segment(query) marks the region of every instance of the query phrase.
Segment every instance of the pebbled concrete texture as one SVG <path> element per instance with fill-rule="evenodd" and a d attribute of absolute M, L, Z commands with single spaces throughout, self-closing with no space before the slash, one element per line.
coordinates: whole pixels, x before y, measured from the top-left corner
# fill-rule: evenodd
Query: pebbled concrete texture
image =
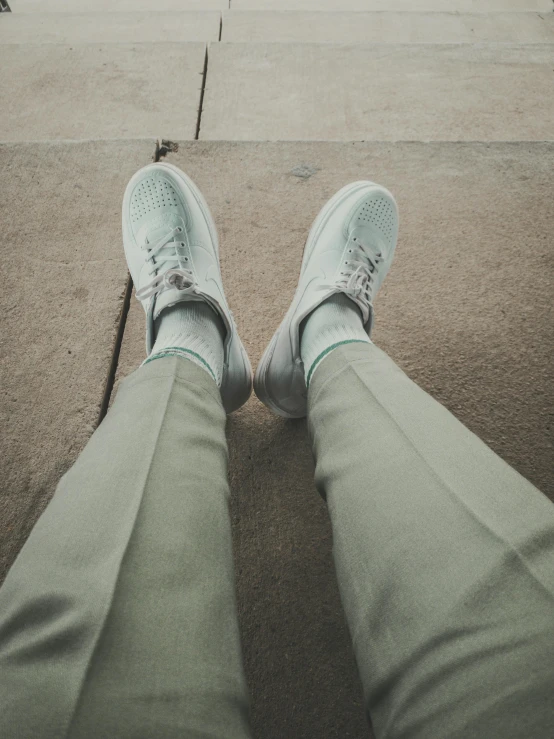
<path fill-rule="evenodd" d="M 210 47 L 200 138 L 207 140 L 386 140 L 459 141 L 554 140 L 554 45 L 386 45 L 246 44 L 221 43 Z"/>
<path fill-rule="evenodd" d="M 1 329 L 4 343 L 0 367 L 2 441 L 0 459 L 0 577 L 1 581 L 54 491 L 61 475 L 71 466 L 96 426 L 109 369 L 128 274 L 121 244 L 121 201 L 126 183 L 135 170 L 152 160 L 154 141 L 116 142 L 0 144 L 0 178 L 2 182 L 0 247 L 3 255 L 3 288 L 0 294 Z"/>
<path fill-rule="evenodd" d="M 147 12 L 152 11 L 152 0 L 16 0 L 9 0 L 11 11 L 15 13 L 64 13 L 87 12 L 105 13 L 130 12 Z M 184 11 L 200 11 L 221 10 L 229 8 L 229 0 L 156 0 L 156 11 L 162 12 L 169 11 L 179 12 Z"/>
<path fill-rule="evenodd" d="M 474 43 L 478 42 L 531 43 L 554 42 L 554 13 L 497 13 L 493 14 L 446 12 L 442 13 L 394 12 L 363 12 L 237 11 L 232 10 L 223 13 L 222 42 L 335 43 L 357 44 L 372 43 Z"/>
<path fill-rule="evenodd" d="M 0 107 L 0 128 L 2 140 L 9 141 L 64 139 L 133 138 L 156 137 L 162 129 L 168 137 L 194 138 L 196 129 L 205 57 L 205 43 L 173 44 L 80 44 L 79 45 L 41 44 L 1 45 L 0 99 L 14 103 Z"/>
<path fill-rule="evenodd" d="M 402 219 L 396 260 L 376 301 L 375 343 L 389 353 L 409 376 L 450 410 L 497 453 L 554 500 L 553 372 L 552 368 L 554 261 L 550 241 L 554 228 L 554 143 L 343 143 L 321 142 L 268 143 L 188 142 L 167 159 L 189 173 L 206 196 L 219 228 L 225 288 L 254 368 L 289 304 L 295 289 L 305 237 L 319 209 L 334 192 L 349 181 L 367 178 L 388 186 L 398 199 Z M 330 528 L 325 507 L 312 486 L 313 464 L 304 421 L 289 422 L 274 416 L 254 398 L 228 421 L 233 530 L 240 618 L 247 674 L 253 702 L 254 735 L 268 739 L 324 737 L 328 739 L 368 736 L 359 683 L 333 572 Z M 144 312 L 133 297 L 119 362 L 118 378 L 129 374 L 144 358 Z"/>
<path fill-rule="evenodd" d="M 453 10 L 452 2 L 448 0 L 232 0 L 232 10 L 280 10 L 295 11 L 299 10 L 320 11 L 397 11 L 440 12 Z M 456 0 L 455 7 L 456 12 L 472 12 L 485 13 L 509 11 L 524 12 L 552 12 L 552 0 Z M 46 0 L 50 2 L 63 2 L 63 0 Z M 15 0 L 19 3 L 29 0 Z M 35 0 L 35 2 L 45 2 L 45 0 Z"/>
<path fill-rule="evenodd" d="M 95 13 L 18 14 L 14 12 L 3 15 L 0 27 L 0 44 L 37 43 L 61 43 L 65 44 L 94 43 L 160 42 L 217 41 L 219 37 L 221 13 L 215 12 L 125 12 L 104 14 Z"/>

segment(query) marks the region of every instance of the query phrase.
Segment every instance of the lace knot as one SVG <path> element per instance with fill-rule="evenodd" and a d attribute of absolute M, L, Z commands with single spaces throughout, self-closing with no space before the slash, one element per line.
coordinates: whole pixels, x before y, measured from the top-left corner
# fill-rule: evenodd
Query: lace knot
<path fill-rule="evenodd" d="M 184 262 L 188 262 L 188 258 L 179 252 L 179 246 L 186 246 L 185 242 L 176 242 L 172 239 L 178 234 L 183 232 L 182 227 L 175 227 L 155 245 L 148 252 L 148 260 L 153 262 L 159 271 L 164 264 L 169 263 L 178 266 L 172 266 L 164 272 L 159 272 L 151 281 L 136 292 L 137 300 L 143 300 L 155 296 L 166 290 L 174 288 L 182 292 L 189 293 L 196 292 L 197 284 L 192 269 L 184 267 Z M 156 264 L 156 257 L 159 261 L 159 265 Z M 172 252 L 167 254 L 168 249 Z"/>

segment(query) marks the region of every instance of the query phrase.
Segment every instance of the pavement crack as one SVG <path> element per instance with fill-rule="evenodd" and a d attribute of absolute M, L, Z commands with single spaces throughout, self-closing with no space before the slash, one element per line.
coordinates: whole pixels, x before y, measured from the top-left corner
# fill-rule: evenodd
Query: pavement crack
<path fill-rule="evenodd" d="M 154 162 L 158 162 L 168 154 L 168 153 L 173 152 L 173 153 L 178 152 L 179 148 L 179 143 L 166 139 L 158 139 L 156 143 L 156 147 L 153 159 Z"/>
<path fill-rule="evenodd" d="M 202 113 L 203 109 L 203 103 L 206 83 L 208 64 L 208 46 L 206 46 L 205 58 L 204 63 L 204 67 L 202 75 L 202 85 L 200 95 L 197 123 L 195 135 L 195 140 L 198 140 L 200 131 Z"/>
<path fill-rule="evenodd" d="M 119 318 L 118 326 L 112 354 L 110 366 L 106 380 L 97 423 L 98 427 L 107 414 L 114 385 L 124 333 L 132 295 L 133 283 L 130 275 L 128 275 L 123 297 L 121 312 Z"/>

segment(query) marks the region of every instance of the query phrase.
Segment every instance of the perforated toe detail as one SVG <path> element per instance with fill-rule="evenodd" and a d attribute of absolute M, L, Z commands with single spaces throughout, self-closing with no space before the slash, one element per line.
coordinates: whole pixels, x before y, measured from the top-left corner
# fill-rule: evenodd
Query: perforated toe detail
<path fill-rule="evenodd" d="M 397 224 L 397 218 L 394 206 L 390 199 L 381 195 L 369 198 L 353 213 L 353 217 L 350 224 L 350 228 L 362 227 L 370 225 L 379 230 L 385 239 L 390 243 L 395 239 Z"/>
<path fill-rule="evenodd" d="M 171 211 L 176 212 L 179 207 L 179 201 L 175 189 L 166 179 L 162 179 L 149 177 L 144 179 L 139 182 L 133 192 L 130 205 L 130 214 L 132 223 L 136 223 L 147 216 L 151 216 L 158 212 L 164 211 L 166 212 Z"/>

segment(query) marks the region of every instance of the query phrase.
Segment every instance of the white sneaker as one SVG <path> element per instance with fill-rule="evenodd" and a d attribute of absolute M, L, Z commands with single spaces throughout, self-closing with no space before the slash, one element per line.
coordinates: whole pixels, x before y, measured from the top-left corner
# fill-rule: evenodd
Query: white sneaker
<path fill-rule="evenodd" d="M 395 200 L 388 190 L 372 182 L 362 181 L 346 185 L 322 208 L 311 229 L 305 247 L 298 288 L 289 310 L 266 350 L 257 369 L 254 381 L 255 392 L 262 402 L 279 415 L 289 418 L 305 417 L 307 410 L 307 393 L 304 368 L 300 354 L 300 325 L 304 319 L 333 294 L 342 293 L 352 300 L 361 311 L 366 332 L 370 336 L 373 322 L 373 300 L 391 265 L 398 235 L 398 210 Z"/>
<path fill-rule="evenodd" d="M 128 265 L 138 298 L 146 311 L 146 350 L 149 355 L 155 342 L 154 322 L 163 309 L 182 301 L 203 301 L 209 304 L 221 318 L 226 330 L 222 383 L 220 389 L 224 408 L 228 414 L 244 404 L 251 394 L 252 384 L 252 369 L 245 350 L 238 335 L 235 323 L 224 294 L 219 261 L 219 248 L 216 227 L 204 198 L 193 182 L 178 168 L 165 162 L 145 166 L 133 176 L 125 191 L 122 210 L 123 240 Z"/>

